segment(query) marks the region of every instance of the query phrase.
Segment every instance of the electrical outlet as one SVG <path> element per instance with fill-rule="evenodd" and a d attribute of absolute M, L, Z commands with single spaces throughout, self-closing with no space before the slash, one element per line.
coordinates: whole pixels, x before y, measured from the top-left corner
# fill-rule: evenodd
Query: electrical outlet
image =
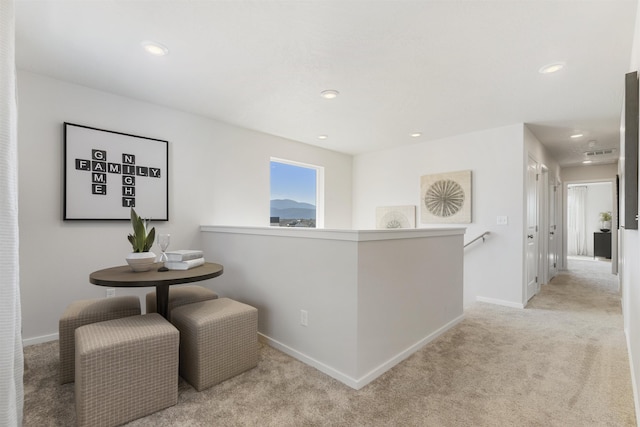
<path fill-rule="evenodd" d="M 303 326 L 308 326 L 308 312 L 305 310 L 301 310 L 300 313 L 300 324 Z"/>
<path fill-rule="evenodd" d="M 106 297 L 115 297 L 116 288 L 107 288 L 106 291 Z"/>
<path fill-rule="evenodd" d="M 508 217 L 506 216 L 497 216 L 497 219 L 496 224 L 499 225 L 508 225 Z"/>

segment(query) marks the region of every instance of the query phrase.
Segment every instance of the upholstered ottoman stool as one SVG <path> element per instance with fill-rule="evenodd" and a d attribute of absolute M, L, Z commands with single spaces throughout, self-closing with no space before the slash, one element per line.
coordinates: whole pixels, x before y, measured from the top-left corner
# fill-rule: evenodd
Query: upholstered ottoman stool
<path fill-rule="evenodd" d="M 171 320 L 171 311 L 175 308 L 184 305 L 208 300 L 217 299 L 218 295 L 214 292 L 204 287 L 196 285 L 186 285 L 188 286 L 170 287 L 169 292 L 169 297 L 167 315 L 167 319 Z M 154 291 L 146 294 L 146 313 L 153 313 L 157 312 L 156 301 L 156 292 Z"/>
<path fill-rule="evenodd" d="M 201 391 L 252 368 L 257 365 L 258 355 L 257 321 L 258 315 L 257 308 L 226 298 L 222 298 L 181 306 L 172 311 L 172 322 L 180 332 L 180 375 L 197 390 Z"/>
<path fill-rule="evenodd" d="M 96 323 L 79 327 L 75 332 L 76 343 L 75 396 L 77 420 L 77 426 L 116 426 L 150 414 L 176 404 L 178 397 L 178 381 L 179 331 L 159 314 L 153 313 Z"/>
<path fill-rule="evenodd" d="M 141 314 L 140 299 L 136 296 L 120 296 L 119 297 L 92 299 L 75 301 L 68 306 L 59 320 L 59 376 L 60 384 L 73 382 L 75 365 L 74 359 L 75 345 L 74 333 L 76 328 L 84 325 Z"/>

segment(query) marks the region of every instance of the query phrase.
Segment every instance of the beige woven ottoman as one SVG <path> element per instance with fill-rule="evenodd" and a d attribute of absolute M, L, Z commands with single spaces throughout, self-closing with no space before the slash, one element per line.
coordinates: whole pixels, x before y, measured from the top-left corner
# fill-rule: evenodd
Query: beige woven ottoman
<path fill-rule="evenodd" d="M 79 327 L 76 331 L 76 359 L 75 394 L 77 421 L 77 426 L 116 426 L 153 413 L 176 404 L 178 397 L 178 379 L 179 331 L 159 314 L 153 313 L 96 323 Z"/>
<path fill-rule="evenodd" d="M 258 315 L 257 308 L 226 298 L 221 298 L 182 306 L 173 310 L 172 322 L 180 332 L 180 375 L 197 390 L 201 391 L 252 368 L 257 365 L 258 355 L 257 321 Z"/>
<path fill-rule="evenodd" d="M 217 299 L 218 295 L 214 292 L 204 287 L 196 285 L 187 285 L 178 287 L 174 286 L 169 288 L 169 297 L 167 315 L 167 319 L 171 320 L 171 311 L 175 308 L 184 305 L 208 300 Z M 146 313 L 153 313 L 157 312 L 156 301 L 156 292 L 154 291 L 146 294 Z"/>
<path fill-rule="evenodd" d="M 140 299 L 136 296 L 121 296 L 117 297 L 93 299 L 75 301 L 68 306 L 59 320 L 59 376 L 60 384 L 73 382 L 75 365 L 74 357 L 75 351 L 75 341 L 74 337 L 75 329 L 81 326 L 98 322 L 132 316 L 141 315 Z"/>

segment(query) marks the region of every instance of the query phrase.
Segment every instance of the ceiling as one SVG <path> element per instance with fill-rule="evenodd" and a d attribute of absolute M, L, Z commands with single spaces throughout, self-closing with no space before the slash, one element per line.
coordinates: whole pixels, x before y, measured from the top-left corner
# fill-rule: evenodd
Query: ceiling
<path fill-rule="evenodd" d="M 413 0 L 296 0 L 226 1 L 16 0 L 16 55 L 18 68 L 89 87 L 206 116 L 235 125 L 350 154 L 356 154 L 519 123 L 526 123 L 562 166 L 581 164 L 586 152 L 618 147 L 624 76 L 629 70 L 637 0 L 566 1 L 562 0 L 445 1 Z M 159 42 L 169 48 L 169 54 L 160 58 L 147 54 L 140 46 L 145 39 Z M 541 66 L 560 61 L 566 66 L 555 74 L 539 74 Z M 320 97 L 321 90 L 339 90 L 339 97 L 329 100 Z M 610 155 L 591 157 L 602 163 L 617 160 L 617 151 Z M 574 132 L 584 136 L 571 139 Z"/>

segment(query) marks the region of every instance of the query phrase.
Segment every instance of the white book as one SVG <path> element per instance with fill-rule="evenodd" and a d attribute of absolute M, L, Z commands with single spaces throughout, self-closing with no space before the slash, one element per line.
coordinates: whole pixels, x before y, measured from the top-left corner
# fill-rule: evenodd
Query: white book
<path fill-rule="evenodd" d="M 167 258 L 168 256 L 168 261 L 184 261 L 193 259 L 202 258 L 203 256 L 203 250 L 198 250 L 185 249 L 181 250 L 166 252 Z"/>
<path fill-rule="evenodd" d="M 170 270 L 186 270 L 203 265 L 205 261 L 203 257 L 194 259 L 182 261 L 165 261 L 164 266 Z"/>

